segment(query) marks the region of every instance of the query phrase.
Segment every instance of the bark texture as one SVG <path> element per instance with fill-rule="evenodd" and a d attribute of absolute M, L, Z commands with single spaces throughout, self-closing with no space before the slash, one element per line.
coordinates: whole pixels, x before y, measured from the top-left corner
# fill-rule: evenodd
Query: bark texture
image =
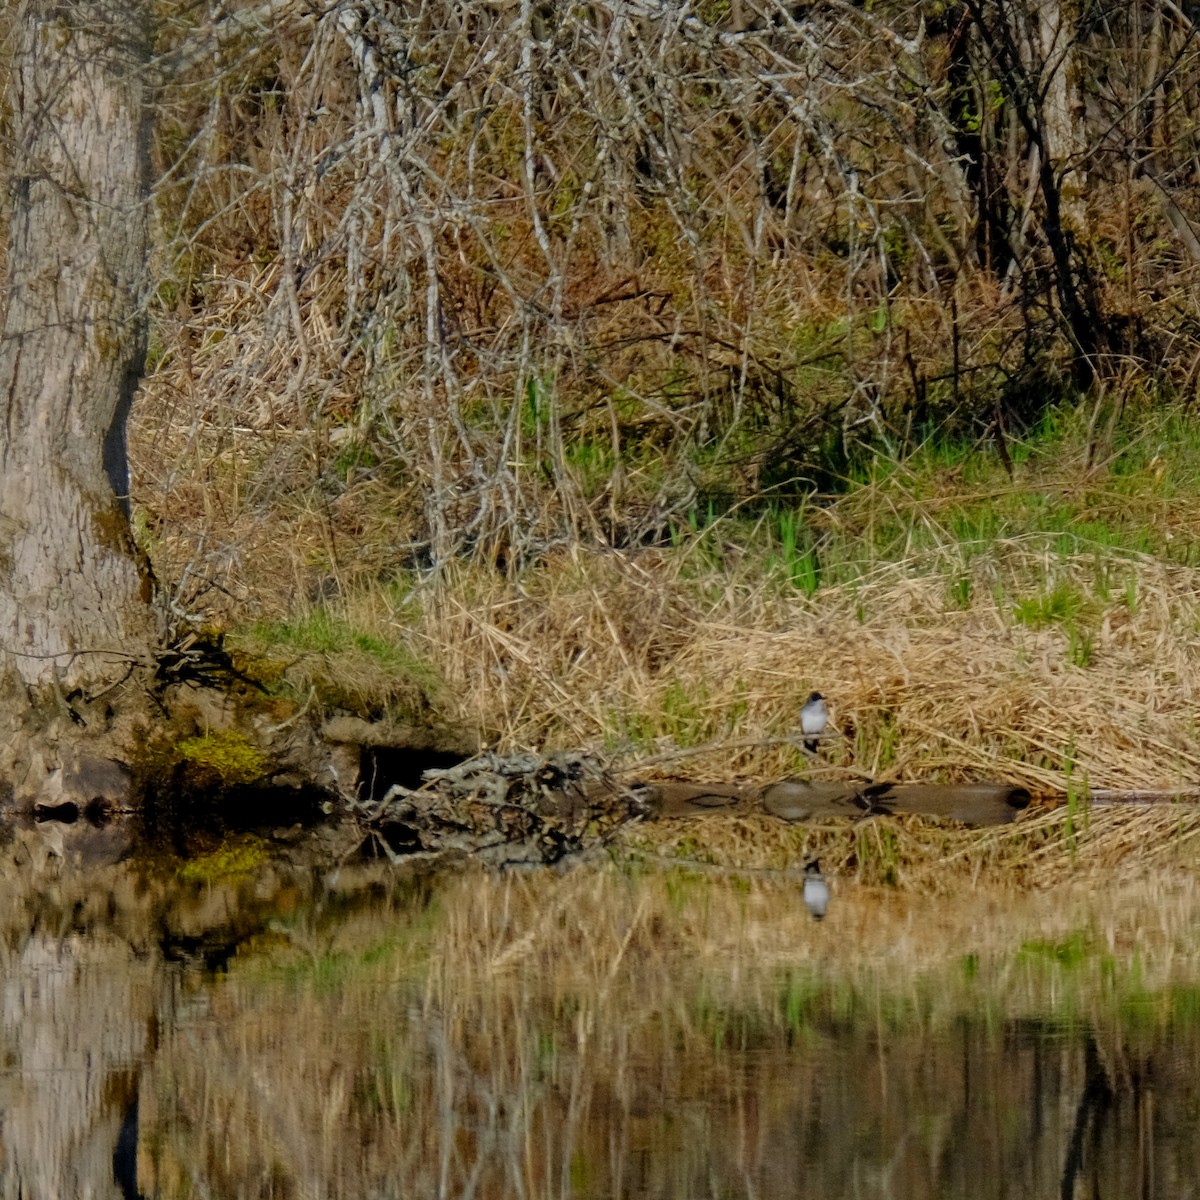
<path fill-rule="evenodd" d="M 16 17 L 11 102 L 15 132 L 6 305 L 0 339 L 0 554 L 0 675 L 9 681 L 7 704 L 20 695 L 88 698 L 108 689 L 151 657 L 160 633 L 151 607 L 152 581 L 129 531 L 125 423 L 144 364 L 148 170 L 148 135 L 145 73 L 147 12 L 133 0 L 21 0 Z"/>
<path fill-rule="evenodd" d="M 1084 200 L 1087 186 L 1086 131 L 1081 90 L 1078 38 L 1078 6 L 1071 0 L 1039 0 L 1033 15 L 1034 22 L 1031 78 L 1035 80 L 1042 98 L 1042 121 L 1045 155 L 1055 165 L 1063 220 L 1072 234 L 1085 232 L 1087 218 Z"/>

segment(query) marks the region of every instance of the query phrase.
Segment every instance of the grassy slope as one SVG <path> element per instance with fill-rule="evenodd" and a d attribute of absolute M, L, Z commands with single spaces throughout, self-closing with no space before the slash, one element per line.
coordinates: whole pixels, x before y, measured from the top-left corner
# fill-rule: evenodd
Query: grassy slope
<path fill-rule="evenodd" d="M 850 768 L 889 778 L 1007 778 L 1044 790 L 1078 785 L 1181 787 L 1200 772 L 1194 713 L 1200 611 L 1195 536 L 1200 524 L 1200 436 L 1190 415 L 1156 408 L 1126 413 L 1113 432 L 1097 438 L 1089 409 L 1057 411 L 1013 450 L 1011 478 L 992 448 L 929 444 L 903 463 L 878 461 L 836 496 L 721 515 L 701 511 L 670 545 L 619 553 L 573 546 L 512 580 L 476 565 L 453 568 L 437 585 L 402 575 L 313 602 L 279 590 L 279 571 L 244 573 L 244 584 L 273 619 L 255 623 L 248 605 L 229 613 L 246 645 L 290 664 L 281 681 L 303 693 L 316 681 L 342 703 L 409 709 L 423 696 L 439 715 L 473 726 L 502 747 L 596 744 L 635 755 L 650 747 L 720 745 L 682 764 L 690 774 L 765 779 L 795 771 L 802 763 L 793 747 L 769 743 L 793 733 L 799 702 L 815 686 L 829 697 L 844 738 L 828 753 L 829 769 Z"/>

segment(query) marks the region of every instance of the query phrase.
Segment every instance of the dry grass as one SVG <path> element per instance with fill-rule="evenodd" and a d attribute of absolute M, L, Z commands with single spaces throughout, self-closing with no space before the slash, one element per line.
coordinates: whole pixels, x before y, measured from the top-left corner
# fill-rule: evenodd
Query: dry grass
<path fill-rule="evenodd" d="M 768 781 L 808 765 L 786 739 L 795 734 L 799 704 L 813 687 L 827 695 L 843 738 L 826 747 L 819 770 L 894 779 L 1001 779 L 1059 795 L 1070 787 L 1184 789 L 1200 776 L 1196 707 L 1200 678 L 1200 572 L 1189 566 L 1112 546 L 1065 551 L 1052 534 L 956 542 L 946 516 L 953 488 L 948 483 L 925 501 L 870 485 L 809 515 L 841 556 L 811 594 L 792 584 L 748 525 L 717 526 L 676 546 L 618 552 L 574 545 L 511 579 L 483 565 L 455 562 L 432 581 L 383 569 L 389 553 L 378 507 L 353 518 L 314 514 L 304 537 L 282 518 L 231 524 L 238 561 L 203 551 L 201 510 L 181 519 L 158 556 L 164 574 L 217 584 L 186 605 L 220 624 L 254 630 L 243 644 L 290 666 L 286 678 L 302 698 L 322 683 L 325 699 L 365 709 L 393 704 L 420 713 L 427 697 L 437 719 L 468 727 L 502 748 L 602 746 L 629 761 L 670 747 L 718 747 L 671 765 L 674 773 L 696 778 Z M 314 565 L 329 559 L 320 537 L 344 539 L 357 529 L 356 562 L 335 579 Z M 911 544 L 879 549 L 872 522 L 894 518 L 899 495 Z M 1079 472 L 1074 467 L 1027 484 L 1067 493 Z M 226 503 L 222 488 L 196 484 L 212 503 Z M 1177 508 L 1190 514 L 1190 492 Z"/>
<path fill-rule="evenodd" d="M 256 601 L 227 609 L 227 620 L 292 604 L 288 620 L 257 626 L 244 645 L 291 667 L 285 676 L 302 697 L 323 680 L 333 701 L 366 708 L 395 702 L 415 712 L 428 695 L 439 719 L 475 730 L 500 748 L 603 746 L 627 762 L 673 747 L 717 747 L 658 768 L 659 773 L 704 779 L 770 781 L 809 766 L 792 744 L 800 702 L 813 687 L 826 694 L 842 737 L 826 746 L 818 772 L 890 779 L 998 779 L 1021 783 L 1037 793 L 1064 793 L 1069 787 L 1182 789 L 1200 777 L 1195 711 L 1200 682 L 1200 577 L 1194 569 L 1141 556 L 1120 559 L 1120 590 L 1097 589 L 1095 557 L 1051 555 L 1021 543 L 999 543 L 985 554 L 875 563 L 852 581 L 822 585 L 811 597 L 788 585 L 752 555 L 711 566 L 693 546 L 617 553 L 576 548 L 511 582 L 480 566 L 454 565 L 438 581 L 374 584 L 315 602 L 294 588 L 303 548 L 278 545 L 254 577 Z M 1069 620 L 1023 621 L 1015 612 L 1022 597 L 1045 595 L 1058 586 L 1079 601 Z M 970 580 L 971 602 L 962 607 L 955 589 Z M 285 570 L 274 559 L 291 554 L 295 569 Z"/>
<path fill-rule="evenodd" d="M 686 555 L 663 552 L 593 555 L 578 553 L 516 590 L 463 573 L 426 606 L 417 625 L 459 705 L 459 713 L 507 745 L 675 742 L 684 745 L 778 739 L 795 733 L 799 704 L 814 686 L 826 694 L 845 739 L 830 748 L 828 761 L 885 778 L 996 778 L 1021 782 L 1036 791 L 1063 791 L 1072 780 L 1096 786 L 1183 787 L 1200 772 L 1195 726 L 1200 608 L 1195 571 L 1144 559 L 1127 566 L 1137 599 L 1089 600 L 1089 662 L 1076 666 L 1070 629 L 1029 627 L 1014 618 L 1012 603 L 981 585 L 968 609 L 956 608 L 951 596 L 952 571 L 916 572 L 910 563 L 879 564 L 864 580 L 823 588 L 810 599 L 747 571 L 697 574 Z M 801 760 L 788 746 L 709 753 L 685 764 L 687 775 L 772 780 L 796 768 Z M 975 579 L 1076 579 L 1082 592 L 1093 563 L 1085 558 L 1048 564 L 1016 547 L 970 563 Z"/>

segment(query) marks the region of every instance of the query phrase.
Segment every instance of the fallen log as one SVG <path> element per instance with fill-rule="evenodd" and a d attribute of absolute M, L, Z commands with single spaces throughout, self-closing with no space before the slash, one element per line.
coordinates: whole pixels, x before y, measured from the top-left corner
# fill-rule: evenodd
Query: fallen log
<path fill-rule="evenodd" d="M 999 783 L 959 784 L 877 784 L 829 783 L 790 779 L 769 786 L 762 792 L 762 804 L 766 811 L 789 822 L 801 822 L 840 817 L 857 817 L 910 813 L 954 820 L 972 827 L 995 825 L 1009 822 L 1031 802 L 1031 794 L 1022 787 Z"/>

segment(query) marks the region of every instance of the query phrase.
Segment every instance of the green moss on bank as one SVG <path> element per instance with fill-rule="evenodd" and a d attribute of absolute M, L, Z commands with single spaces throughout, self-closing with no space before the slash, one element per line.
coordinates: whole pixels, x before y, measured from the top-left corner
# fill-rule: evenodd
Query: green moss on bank
<path fill-rule="evenodd" d="M 265 782 L 273 768 L 268 756 L 244 734 L 235 730 L 215 730 L 204 734 L 184 739 L 175 748 L 183 786 L 188 790 L 228 790 L 239 787 L 249 787 Z"/>

